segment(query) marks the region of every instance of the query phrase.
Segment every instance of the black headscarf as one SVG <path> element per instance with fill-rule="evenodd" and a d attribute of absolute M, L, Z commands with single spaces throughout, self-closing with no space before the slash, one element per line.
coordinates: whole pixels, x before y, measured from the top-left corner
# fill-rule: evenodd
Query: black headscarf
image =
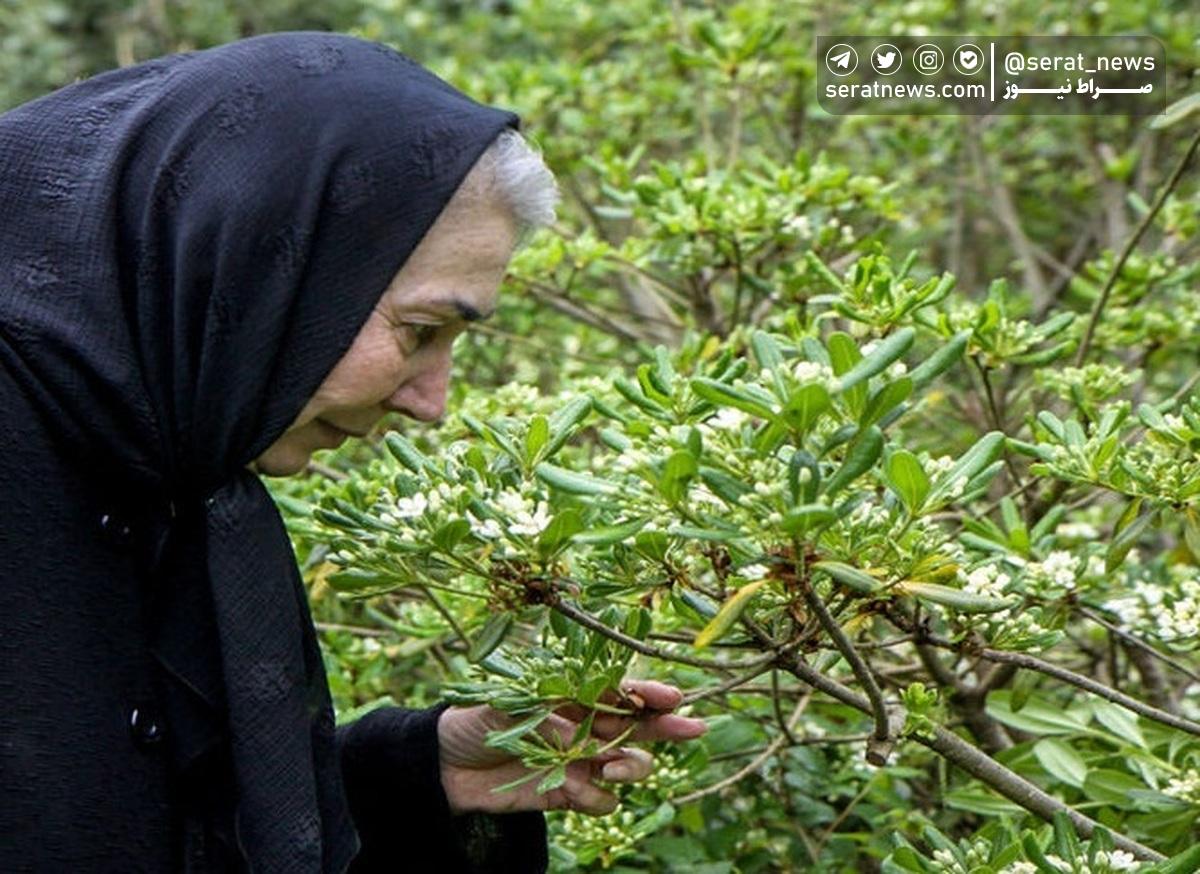
<path fill-rule="evenodd" d="M 65 453 L 160 507 L 167 532 L 155 549 L 154 656 L 162 667 L 176 769 L 184 775 L 218 744 L 227 748 L 237 799 L 212 791 L 253 871 L 342 871 L 358 847 L 334 757 L 332 706 L 304 591 L 279 514 L 259 478 L 244 468 L 281 435 L 348 347 L 373 306 L 485 148 L 517 117 L 475 103 L 390 48 L 340 35 L 284 32 L 152 61 L 96 76 L 0 115 L 0 363 L 27 393 L 57 442 L 45 453 Z"/>

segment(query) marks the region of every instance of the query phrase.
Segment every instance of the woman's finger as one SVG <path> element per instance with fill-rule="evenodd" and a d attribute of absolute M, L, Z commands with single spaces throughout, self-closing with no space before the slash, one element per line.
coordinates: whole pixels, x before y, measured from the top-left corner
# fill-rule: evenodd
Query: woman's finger
<path fill-rule="evenodd" d="M 585 762 L 575 762 L 567 767 L 567 779 L 561 787 L 542 796 L 547 810 L 556 809 L 566 809 L 598 816 L 610 813 L 617 808 L 618 800 L 614 795 L 591 782 L 591 766 Z"/>
<path fill-rule="evenodd" d="M 652 680 L 641 680 L 627 679 L 621 683 L 620 689 L 627 695 L 636 696 L 643 703 L 646 709 L 660 711 L 669 711 L 679 706 L 683 699 L 683 692 L 672 685 Z"/>
<path fill-rule="evenodd" d="M 647 751 L 634 747 L 618 747 L 619 756 L 600 765 L 598 776 L 602 779 L 614 782 L 636 782 L 646 779 L 653 770 L 653 756 Z"/>

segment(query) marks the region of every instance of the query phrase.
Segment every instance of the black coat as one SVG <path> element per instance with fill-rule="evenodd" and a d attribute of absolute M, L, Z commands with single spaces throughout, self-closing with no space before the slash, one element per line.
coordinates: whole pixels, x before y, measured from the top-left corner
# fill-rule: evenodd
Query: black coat
<path fill-rule="evenodd" d="M 438 780 L 436 722 L 440 708 L 415 713 L 387 707 L 337 731 L 303 587 L 277 511 L 262 485 L 244 466 L 280 435 L 347 347 L 381 293 L 487 144 L 516 117 L 473 103 L 399 55 L 369 43 L 327 34 L 279 34 L 102 74 L 0 116 L 0 678 L 0 872 L 269 871 L 359 871 L 541 871 L 547 862 L 541 814 L 452 819 Z"/>

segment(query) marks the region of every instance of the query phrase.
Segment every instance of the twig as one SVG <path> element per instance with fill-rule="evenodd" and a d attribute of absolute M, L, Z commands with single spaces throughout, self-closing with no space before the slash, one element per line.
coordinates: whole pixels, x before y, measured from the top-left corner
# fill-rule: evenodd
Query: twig
<path fill-rule="evenodd" d="M 699 689 L 684 695 L 681 705 L 685 705 L 727 692 L 757 677 L 773 668 L 772 663 L 765 663 L 753 667 L 745 673 L 736 676 L 716 686 Z"/>
<path fill-rule="evenodd" d="M 861 789 L 839 813 L 831 823 L 824 830 L 813 851 L 815 857 L 819 858 L 824 846 L 857 805 L 866 795 L 874 782 L 875 774 L 873 774 L 865 780 Z"/>
<path fill-rule="evenodd" d="M 667 651 L 634 638 L 606 625 L 597 618 L 575 606 L 560 599 L 556 599 L 549 603 L 553 609 L 576 622 L 601 634 L 637 652 L 656 658 L 707 669 L 722 670 L 740 670 L 769 665 L 779 658 L 780 653 L 770 652 L 755 658 L 735 661 L 722 661 L 703 659 Z"/>
<path fill-rule="evenodd" d="M 842 629 L 830 614 L 824 602 L 810 586 L 804 586 L 803 593 L 806 602 L 851 668 L 857 679 L 869 698 L 875 723 L 874 732 L 866 753 L 867 761 L 874 765 L 881 766 L 887 763 L 894 741 L 891 731 L 889 714 L 880 689 L 869 667 Z"/>
<path fill-rule="evenodd" d="M 733 774 L 715 783 L 680 797 L 672 799 L 672 803 L 677 807 L 697 800 L 736 783 L 753 773 L 783 746 L 789 742 L 790 730 L 795 725 L 806 706 L 810 696 L 806 696 L 798 702 L 788 722 L 789 733 L 779 735 L 757 756 L 747 765 Z"/>
<path fill-rule="evenodd" d="M 1170 713 L 1145 703 L 1080 674 L 1028 654 L 984 648 L 973 652 L 988 661 L 1009 664 L 1035 671 L 1052 677 L 1096 695 L 1149 719 L 1200 737 L 1200 723 Z M 949 640 L 930 638 L 930 643 L 947 648 L 958 648 L 957 644 Z"/>
<path fill-rule="evenodd" d="M 1123 641 L 1144 651 L 1196 682 L 1200 682 L 1200 675 L 1178 662 L 1163 654 L 1145 642 L 1108 621 L 1098 614 L 1087 608 L 1082 606 L 1078 607 L 1080 613 L 1105 628 Z"/>
<path fill-rule="evenodd" d="M 1149 210 L 1143 217 L 1125 244 L 1092 308 L 1088 324 L 1076 355 L 1074 364 L 1077 368 L 1083 365 L 1091 345 L 1095 330 L 1120 273 L 1133 250 L 1165 202 L 1167 197 L 1177 184 L 1200 145 L 1200 132 L 1196 133 L 1185 153 L 1166 182 L 1160 190 Z"/>
<path fill-rule="evenodd" d="M 771 701 L 776 721 L 782 733 L 786 738 L 789 744 L 795 743 L 795 739 L 792 734 L 781 709 L 781 700 L 779 692 L 778 670 L 773 667 L 771 671 Z M 811 689 L 805 697 L 805 705 L 812 694 Z"/>

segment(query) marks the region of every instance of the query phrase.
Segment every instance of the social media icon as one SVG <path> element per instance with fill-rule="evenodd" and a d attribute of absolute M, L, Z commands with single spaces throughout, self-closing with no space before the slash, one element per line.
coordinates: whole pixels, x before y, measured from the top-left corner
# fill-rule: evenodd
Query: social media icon
<path fill-rule="evenodd" d="M 939 46 L 932 44 L 922 44 L 913 52 L 913 66 L 924 75 L 934 75 L 940 71 L 944 63 L 944 55 Z"/>
<path fill-rule="evenodd" d="M 827 68 L 833 74 L 839 76 L 847 76 L 856 69 L 858 62 L 858 57 L 854 48 L 846 44 L 836 44 L 827 51 L 825 59 Z"/>
<path fill-rule="evenodd" d="M 899 50 L 893 44 L 882 44 L 874 49 L 871 55 L 872 66 L 880 75 L 891 75 L 901 68 L 902 62 L 902 56 Z"/>
<path fill-rule="evenodd" d="M 983 52 L 976 46 L 972 44 L 965 44 L 957 47 L 952 57 L 954 65 L 959 72 L 965 75 L 971 75 L 982 69 L 984 58 Z"/>

